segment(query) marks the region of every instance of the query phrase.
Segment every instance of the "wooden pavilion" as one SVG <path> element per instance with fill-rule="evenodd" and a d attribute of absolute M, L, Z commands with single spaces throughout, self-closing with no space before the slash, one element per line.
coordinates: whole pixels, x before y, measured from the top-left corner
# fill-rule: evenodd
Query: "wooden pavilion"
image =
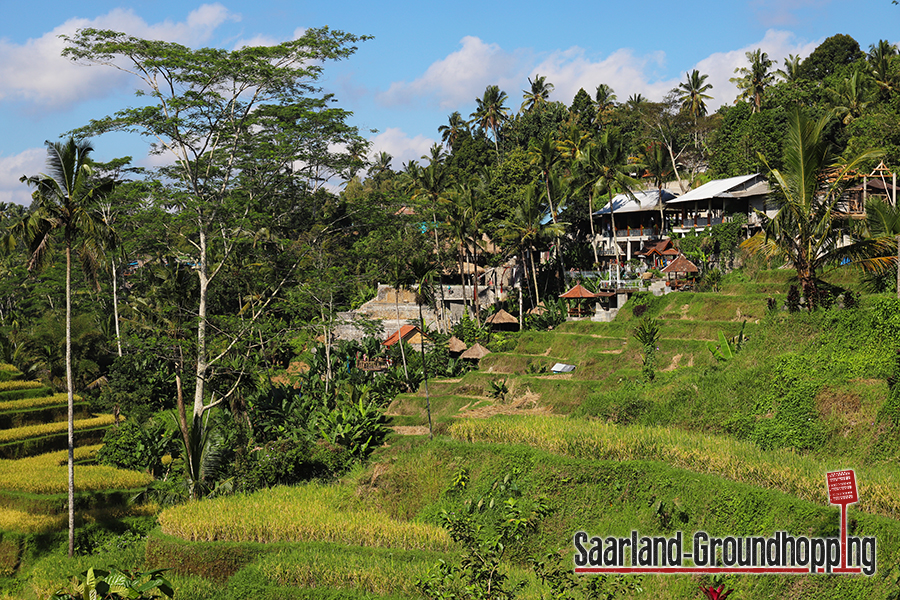
<path fill-rule="evenodd" d="M 696 278 L 700 271 L 698 267 L 683 255 L 680 256 L 663 268 L 662 272 L 668 276 L 667 285 L 673 289 L 693 289 Z M 680 274 L 683 278 L 679 279 Z"/>

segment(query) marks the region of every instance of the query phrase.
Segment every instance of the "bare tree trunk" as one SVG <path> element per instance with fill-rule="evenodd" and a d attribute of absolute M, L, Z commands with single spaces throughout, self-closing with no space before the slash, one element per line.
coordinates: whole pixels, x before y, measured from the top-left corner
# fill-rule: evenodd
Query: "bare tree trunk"
<path fill-rule="evenodd" d="M 181 366 L 176 368 L 175 378 L 176 384 L 176 407 L 178 414 L 179 425 L 184 443 L 185 453 L 185 459 L 188 465 L 188 472 L 193 474 L 193 462 L 194 458 L 190 441 L 190 432 L 187 421 L 186 414 L 186 409 L 183 394 L 183 388 L 181 374 Z M 193 494 L 194 486 L 190 484 L 189 489 L 192 500 Z"/>
<path fill-rule="evenodd" d="M 593 197 L 593 191 L 589 195 L 589 215 L 592 247 L 595 260 L 594 264 L 599 266 L 599 258 L 597 248 L 596 236 L 593 219 L 593 205 L 592 201 Z M 615 233 L 614 222 L 613 225 L 613 240 L 615 244 Z"/>
<path fill-rule="evenodd" d="M 68 557 L 74 556 L 74 493 L 75 489 L 74 472 L 74 386 L 71 355 L 71 324 L 72 320 L 71 299 L 71 240 L 67 231 L 66 250 L 66 327 L 65 354 L 67 390 L 68 410 L 67 414 L 68 424 L 67 430 L 68 462 L 67 466 L 68 480 Z"/>
<path fill-rule="evenodd" d="M 193 411 L 195 419 L 201 417 L 204 409 L 204 402 L 205 382 L 208 366 L 206 333 L 207 329 L 207 305 L 209 281 L 208 277 L 207 242 L 205 226 L 201 219 L 199 230 L 199 243 L 200 249 L 198 270 L 199 286 L 199 301 L 198 310 L 196 375 Z"/>

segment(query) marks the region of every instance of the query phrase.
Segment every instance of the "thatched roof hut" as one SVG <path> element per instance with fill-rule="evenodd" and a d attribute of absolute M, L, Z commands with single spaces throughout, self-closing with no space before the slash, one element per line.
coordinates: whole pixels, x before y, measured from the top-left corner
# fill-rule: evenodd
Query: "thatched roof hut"
<path fill-rule="evenodd" d="M 456 336 L 452 336 L 448 341 L 448 349 L 451 354 L 458 354 L 464 352 L 468 348 L 466 344 L 460 340 Z"/>
<path fill-rule="evenodd" d="M 597 295 L 585 288 L 580 284 L 576 284 L 575 286 L 560 296 L 560 298 L 569 299 L 582 299 L 595 298 Z"/>
<path fill-rule="evenodd" d="M 695 274 L 699 273 L 699 268 L 682 254 L 661 270 L 663 273 L 676 275 L 680 273 L 685 274 Z"/>
<path fill-rule="evenodd" d="M 460 357 L 464 359 L 479 360 L 491 352 L 477 342 L 476 344 L 466 350 Z"/>
<path fill-rule="evenodd" d="M 485 322 L 493 327 L 498 329 L 502 328 L 517 327 L 519 326 L 519 320 L 503 309 L 501 309 L 489 317 Z"/>

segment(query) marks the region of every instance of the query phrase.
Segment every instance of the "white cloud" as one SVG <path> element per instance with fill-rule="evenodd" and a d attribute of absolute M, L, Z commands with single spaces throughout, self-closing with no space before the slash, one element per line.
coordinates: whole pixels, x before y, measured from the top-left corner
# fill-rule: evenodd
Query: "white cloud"
<path fill-rule="evenodd" d="M 381 152 L 386 152 L 392 156 L 392 169 L 396 171 L 402 170 L 402 164 L 412 160 L 420 161 L 421 157 L 428 155 L 431 147 L 436 141 L 421 135 L 411 138 L 399 128 L 389 128 L 370 139 L 371 145 L 370 159 Z"/>
<path fill-rule="evenodd" d="M 791 54 L 807 57 L 817 47 L 821 40 L 810 42 L 798 42 L 790 31 L 769 30 L 761 41 L 736 50 L 722 53 L 716 53 L 700 61 L 695 67 L 702 74 L 708 74 L 707 83 L 713 84 L 713 88 L 708 92 L 714 99 L 707 104 L 711 113 L 723 104 L 733 103 L 739 92 L 734 84 L 728 80 L 736 76 L 735 68 L 749 66 L 745 53 L 760 49 L 767 54 L 773 62 L 773 68 L 783 68 L 784 58 Z M 681 80 L 686 80 L 686 73 Z"/>
<path fill-rule="evenodd" d="M 0 202 L 15 203 L 27 206 L 31 205 L 31 190 L 19 179 L 24 175 L 31 176 L 39 174 L 46 166 L 46 147 L 28 149 L 16 155 L 7 157 L 0 156 Z"/>
<path fill-rule="evenodd" d="M 609 85 L 616 93 L 619 102 L 625 102 L 630 95 L 639 94 L 652 100 L 660 100 L 677 82 L 655 80 L 652 74 L 653 69 L 663 66 L 665 55 L 661 52 L 656 52 L 646 56 L 636 56 L 631 49 L 619 49 L 603 59 L 594 62 L 586 56 L 583 48 L 574 47 L 554 52 L 532 70 L 531 76 L 539 74 L 546 77 L 548 82 L 554 84 L 555 88 L 550 98 L 569 104 L 581 87 L 593 97 L 596 89 L 601 83 Z"/>
<path fill-rule="evenodd" d="M 469 104 L 482 95 L 487 85 L 497 84 L 503 90 L 519 85 L 527 69 L 523 60 L 524 52 L 511 53 L 504 51 L 496 44 L 488 44 L 476 37 L 466 36 L 460 41 L 461 49 L 430 65 L 422 76 L 411 82 L 394 82 L 387 91 L 377 95 L 378 102 L 387 106 L 405 105 L 421 98 L 437 102 L 442 109 L 455 108 L 463 104 Z"/>
<path fill-rule="evenodd" d="M 185 21 L 177 23 L 168 20 L 157 24 L 148 24 L 131 10 L 117 9 L 94 19 L 73 18 L 37 39 L 30 39 L 21 45 L 0 39 L 0 79 L 4 84 L 0 91 L 0 100 L 11 98 L 22 99 L 52 107 L 59 107 L 89 98 L 103 97 L 113 89 L 134 85 L 128 77 L 114 69 L 101 67 L 87 68 L 60 56 L 65 44 L 60 35 L 74 35 L 77 29 L 94 28 L 121 31 L 140 38 L 166 40 L 190 46 L 202 44 L 209 40 L 215 29 L 228 20 L 237 20 L 240 16 L 230 13 L 222 4 L 205 4 L 189 13 Z"/>

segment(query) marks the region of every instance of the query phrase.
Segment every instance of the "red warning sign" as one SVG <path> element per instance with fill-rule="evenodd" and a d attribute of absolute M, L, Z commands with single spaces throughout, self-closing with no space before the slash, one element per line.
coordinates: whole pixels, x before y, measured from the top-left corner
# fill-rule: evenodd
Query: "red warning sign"
<path fill-rule="evenodd" d="M 829 497 L 829 504 L 843 505 L 852 504 L 858 502 L 858 493 L 855 478 L 855 474 L 853 470 L 842 470 L 844 471 L 831 472 L 826 474 Z"/>

